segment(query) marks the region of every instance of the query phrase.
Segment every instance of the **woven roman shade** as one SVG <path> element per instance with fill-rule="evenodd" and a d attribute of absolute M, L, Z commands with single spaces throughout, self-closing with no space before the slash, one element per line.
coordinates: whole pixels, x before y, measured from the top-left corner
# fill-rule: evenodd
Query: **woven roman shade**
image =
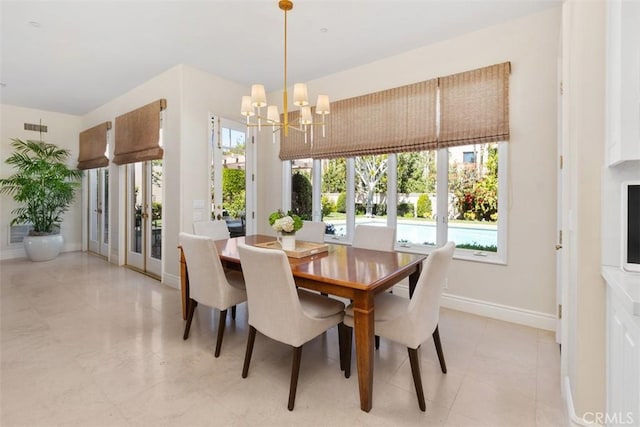
<path fill-rule="evenodd" d="M 439 147 L 446 147 L 504 141 L 509 140 L 509 85 L 510 63 L 507 62 L 440 78 L 439 77 L 440 105 L 440 124 Z"/>
<path fill-rule="evenodd" d="M 280 149 L 279 158 L 282 160 L 291 160 L 311 157 L 311 138 L 312 132 L 318 131 L 315 129 L 310 129 L 308 127 L 306 144 L 304 133 L 294 129 L 288 129 L 288 136 L 284 136 L 284 129 L 280 130 Z M 292 111 L 288 113 L 288 120 L 290 124 L 299 119 L 300 111 Z M 312 116 L 317 117 L 315 114 L 315 109 L 312 109 Z M 281 121 L 284 121 L 284 114 L 281 114 Z M 269 129 L 272 127 L 267 125 L 266 128 Z M 294 126 L 298 127 L 297 121 Z M 317 137 L 314 134 L 314 139 Z"/>
<path fill-rule="evenodd" d="M 166 99 L 161 99 L 117 117 L 115 123 L 115 145 L 113 162 L 120 165 L 150 160 L 162 159 L 163 155 L 163 149 L 159 146 L 160 138 L 160 112 L 166 108 Z"/>
<path fill-rule="evenodd" d="M 107 143 L 107 135 L 108 131 L 112 126 L 112 122 L 108 121 L 79 133 L 79 152 L 77 169 L 84 170 L 98 168 L 108 166 L 109 160 L 105 155 Z"/>
<path fill-rule="evenodd" d="M 326 138 L 321 137 L 320 130 L 316 129 L 310 155 L 315 158 L 335 158 L 434 149 L 437 144 L 436 121 L 437 78 L 383 91 L 338 101 L 331 104 L 331 114 L 326 116 Z"/>

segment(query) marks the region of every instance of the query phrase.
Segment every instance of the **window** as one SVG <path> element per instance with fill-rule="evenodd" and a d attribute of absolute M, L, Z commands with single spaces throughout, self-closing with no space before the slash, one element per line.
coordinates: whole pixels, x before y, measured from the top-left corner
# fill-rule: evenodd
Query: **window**
<path fill-rule="evenodd" d="M 476 155 L 475 151 L 465 151 L 462 153 L 463 157 L 463 163 L 468 164 L 472 164 L 476 162 Z"/>
<path fill-rule="evenodd" d="M 300 191 L 293 191 L 295 180 L 304 181 L 309 188 L 314 166 L 320 169 L 320 188 L 318 202 L 314 196 L 311 212 L 321 212 L 319 218 L 327 224 L 328 237 L 338 241 L 349 242 L 356 224 L 387 224 L 396 227 L 398 250 L 425 252 L 450 240 L 456 242 L 456 257 L 491 262 L 504 262 L 506 236 L 505 201 L 507 143 L 487 143 L 435 150 L 360 157 L 290 161 L 292 173 L 292 210 L 296 205 L 294 199 Z M 476 161 L 472 163 L 465 162 L 465 153 L 473 152 Z M 392 207 L 389 200 L 396 200 Z"/>
<path fill-rule="evenodd" d="M 509 139 L 509 84 L 510 62 L 485 67 L 335 102 L 330 116 L 328 136 L 307 147 L 292 139 L 281 141 L 280 157 L 285 163 L 285 182 L 292 169 L 292 159 L 314 157 L 314 182 L 320 183 L 321 194 L 316 185 L 312 196 L 314 219 L 321 217 L 333 231 L 334 239 L 349 242 L 357 224 L 385 224 L 396 228 L 399 248 L 426 252 L 451 240 L 457 243 L 456 257 L 505 262 L 506 227 L 505 202 L 507 143 Z"/>

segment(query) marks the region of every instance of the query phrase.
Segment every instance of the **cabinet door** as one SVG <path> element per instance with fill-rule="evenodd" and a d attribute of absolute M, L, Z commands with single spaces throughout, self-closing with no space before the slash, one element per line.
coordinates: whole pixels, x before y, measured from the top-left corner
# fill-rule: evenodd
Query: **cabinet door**
<path fill-rule="evenodd" d="M 640 319 L 626 312 L 609 294 L 607 352 L 607 414 L 609 418 L 606 424 L 611 426 L 624 425 L 636 425 L 640 420 L 640 351 L 639 347 L 640 337 Z"/>
<path fill-rule="evenodd" d="M 607 80 L 606 87 L 607 91 L 606 106 L 607 164 L 613 165 L 626 161 L 640 159 L 640 24 L 640 1 L 608 0 L 607 5 L 607 53 L 606 60 Z"/>

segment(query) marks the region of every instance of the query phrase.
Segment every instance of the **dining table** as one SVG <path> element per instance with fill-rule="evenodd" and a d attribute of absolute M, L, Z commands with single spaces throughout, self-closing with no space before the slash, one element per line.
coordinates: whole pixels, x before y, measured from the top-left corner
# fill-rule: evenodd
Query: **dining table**
<path fill-rule="evenodd" d="M 409 279 L 409 293 L 412 294 L 427 255 L 402 252 L 373 250 L 353 247 L 349 245 L 328 243 L 326 250 L 307 256 L 298 258 L 289 256 L 289 261 L 296 285 L 300 287 L 351 300 L 353 305 L 356 358 L 361 410 L 370 412 L 372 406 L 373 382 L 375 296 L 387 290 L 405 278 Z M 275 241 L 276 237 L 265 235 L 250 235 L 214 241 L 224 268 L 242 269 L 237 246 L 241 244 L 257 245 Z M 186 319 L 187 307 L 189 299 L 188 266 L 180 247 L 180 265 L 183 319 Z M 269 278 L 264 278 L 267 284 Z"/>

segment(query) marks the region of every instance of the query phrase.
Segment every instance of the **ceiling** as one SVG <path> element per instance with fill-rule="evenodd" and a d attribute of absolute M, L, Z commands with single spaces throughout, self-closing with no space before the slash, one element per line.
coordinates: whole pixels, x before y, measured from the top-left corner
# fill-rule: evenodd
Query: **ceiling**
<path fill-rule="evenodd" d="M 268 92 L 281 89 L 283 76 L 283 12 L 278 8 L 276 0 L 142 1 L 2 1 L 0 2 L 1 32 L 0 101 L 4 104 L 82 115 L 102 105 L 177 64 L 185 64 L 245 85 L 263 82 Z M 559 5 L 562 0 L 469 0 L 354 0 L 295 0 L 293 9 L 288 15 L 288 83 L 307 81 L 456 36 Z"/>

